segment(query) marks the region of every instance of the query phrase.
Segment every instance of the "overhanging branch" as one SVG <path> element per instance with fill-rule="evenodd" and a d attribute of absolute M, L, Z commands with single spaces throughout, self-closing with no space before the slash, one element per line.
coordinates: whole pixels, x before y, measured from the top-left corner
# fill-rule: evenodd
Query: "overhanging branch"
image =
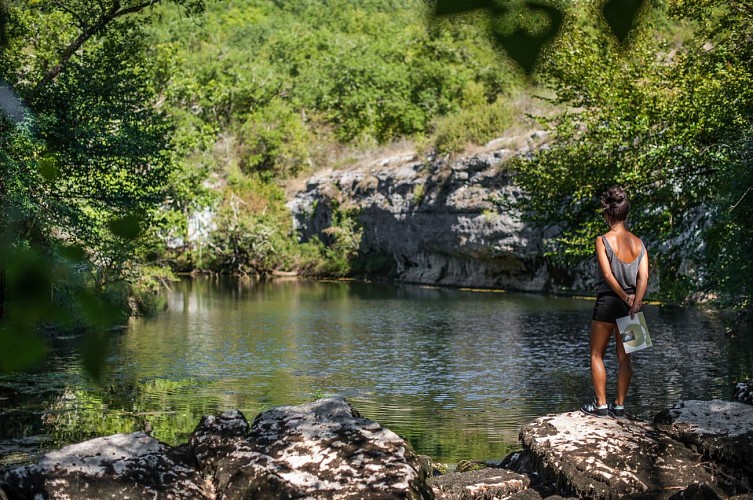
<path fill-rule="evenodd" d="M 105 11 L 99 19 L 90 27 L 82 30 L 78 37 L 70 44 L 64 50 L 58 63 L 50 69 L 34 88 L 32 95 L 36 96 L 65 69 L 73 56 L 81 47 L 84 43 L 94 36 L 101 32 L 112 22 L 116 19 L 123 16 L 136 13 L 141 11 L 148 7 L 160 2 L 160 0 L 150 0 L 129 7 L 121 8 L 120 0 L 116 0 L 112 5 L 109 10 Z"/>

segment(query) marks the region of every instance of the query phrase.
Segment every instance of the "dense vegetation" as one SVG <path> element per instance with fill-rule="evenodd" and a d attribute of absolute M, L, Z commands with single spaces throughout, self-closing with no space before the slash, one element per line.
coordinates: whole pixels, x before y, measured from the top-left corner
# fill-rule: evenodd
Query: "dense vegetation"
<path fill-rule="evenodd" d="M 597 194 L 614 182 L 626 184 L 636 196 L 635 226 L 655 254 L 664 295 L 682 299 L 696 292 L 712 293 L 739 307 L 750 306 L 752 230 L 746 223 L 753 214 L 751 144 L 753 7 L 750 0 L 720 4 L 708 1 L 656 0 L 622 45 L 612 38 L 595 2 L 552 2 L 549 9 L 513 9 L 494 2 L 476 2 L 485 8 L 428 22 L 432 7 L 445 8 L 449 2 L 220 0 L 102 1 L 73 0 L 42 2 L 0 0 L 0 193 L 1 281 L 0 368 L 13 369 L 36 357 L 44 344 L 12 333 L 48 325 L 110 324 L 121 317 L 126 295 L 145 308 L 154 307 L 155 290 L 172 277 L 169 269 L 248 273 L 295 270 L 308 274 L 350 274 L 360 232 L 355 214 L 342 211 L 326 242 L 298 243 L 284 204 L 283 181 L 323 166 L 345 164 L 373 147 L 407 139 L 426 151 L 450 152 L 493 138 L 516 120 L 515 99 L 533 86 L 550 88 L 562 113 L 549 122 L 555 134 L 549 149 L 513 165 L 520 185 L 531 195 L 519 208 L 533 221 L 561 226 L 563 233 L 553 244 L 552 256 L 577 259 L 589 254 L 600 223 L 594 209 Z M 529 45 L 545 49 L 537 67 L 530 55 Z M 91 336 L 91 353 L 98 350 L 98 336 Z M 212 223 L 197 215 L 215 213 Z M 559 32 L 552 46 L 542 43 Z M 522 66 L 507 61 L 507 52 Z"/>
<path fill-rule="evenodd" d="M 0 368 L 8 370 L 24 366 L 39 356 L 45 345 L 29 332 L 48 326 L 78 328 L 84 325 L 98 326 L 90 330 L 85 355 L 91 372 L 96 372 L 101 361 L 101 329 L 123 318 L 126 297 L 136 288 L 150 286 L 146 263 L 152 240 L 149 236 L 160 221 L 159 207 L 170 190 L 173 154 L 168 142 L 172 124 L 151 105 L 156 99 L 152 67 L 145 55 L 144 23 L 148 21 L 148 4 L 132 1 L 15 2 L 2 1 L 0 75 L 3 111 L 0 115 L 0 202 L 3 208 L 0 217 L 0 302 L 3 306 L 0 327 Z M 185 13 L 197 13 L 202 7 L 199 0 L 174 0 Z"/>
<path fill-rule="evenodd" d="M 429 10 L 421 0 L 402 2 L 383 0 L 352 2 L 344 0 L 285 2 L 262 0 L 235 0 L 209 3 L 199 24 L 180 15 L 176 8 L 164 8 L 162 22 L 153 28 L 153 59 L 158 62 L 164 109 L 177 123 L 176 140 L 185 160 L 183 170 L 197 176 L 197 185 L 184 193 L 188 196 L 175 204 L 176 236 L 184 234 L 191 215 L 202 204 L 219 213 L 209 240 L 176 238 L 175 261 L 180 270 L 203 269 L 228 272 L 257 273 L 277 269 L 319 274 L 347 274 L 359 242 L 352 243 L 358 230 L 352 214 L 344 214 L 326 242 L 297 243 L 278 181 L 326 166 L 346 164 L 367 148 L 408 137 L 424 147 L 450 151 L 491 139 L 512 122 L 513 111 L 510 99 L 524 83 L 512 66 L 505 64 L 486 38 L 485 17 L 472 14 L 458 21 L 443 20 L 427 27 Z M 203 174 L 204 184 L 213 186 L 202 198 L 195 198 Z"/>
<path fill-rule="evenodd" d="M 561 113 L 548 121 L 555 136 L 548 149 L 513 166 L 519 183 L 531 195 L 518 208 L 533 222 L 562 227 L 561 236 L 552 242 L 551 258 L 573 262 L 592 254 L 594 237 L 603 228 L 594 210 L 599 193 L 613 183 L 625 184 L 635 195 L 634 225 L 652 249 L 662 298 L 681 301 L 691 297 L 713 297 L 742 309 L 749 305 L 751 266 L 741 250 L 751 242 L 751 232 L 742 223 L 751 210 L 750 179 L 750 3 L 723 5 L 702 1 L 608 2 L 552 3 L 545 11 L 533 4 L 482 2 L 461 17 L 429 18 L 425 2 L 299 2 L 286 4 L 247 0 L 211 4 L 199 28 L 169 10 L 154 32 L 156 59 L 172 63 L 162 71 L 168 114 L 178 118 L 192 173 L 198 164 L 220 190 L 218 225 L 207 249 L 179 248 L 185 266 L 255 273 L 276 268 L 328 274 L 352 273 L 359 232 L 352 214 L 343 213 L 326 244 L 297 245 L 275 180 L 348 161 L 355 151 L 407 137 L 421 149 L 448 152 L 493 138 L 517 119 L 513 99 L 532 86 L 549 89 Z M 435 2 L 438 11 L 464 11 L 456 2 Z M 633 24 L 633 8 L 646 6 Z M 526 80 L 516 68 L 535 72 Z M 536 66 L 536 49 L 544 50 Z"/>
<path fill-rule="evenodd" d="M 753 244 L 753 231 L 747 222 L 753 214 L 752 122 L 753 118 L 753 1 L 723 3 L 699 0 L 654 2 L 625 47 L 618 45 L 593 23 L 597 12 L 581 11 L 554 46 L 540 72 L 556 90 L 557 102 L 567 110 L 549 122 L 556 136 L 550 147 L 530 160 L 516 163 L 517 182 L 532 195 L 520 206 L 534 222 L 559 225 L 564 231 L 552 248 L 552 256 L 574 260 L 593 254 L 593 241 L 604 225 L 595 212 L 599 193 L 613 183 L 624 184 L 632 192 L 636 210 L 631 217 L 636 231 L 649 243 L 663 296 L 680 301 L 692 296 L 717 299 L 721 303 L 743 308 L 750 307 L 753 267 L 746 250 Z"/>

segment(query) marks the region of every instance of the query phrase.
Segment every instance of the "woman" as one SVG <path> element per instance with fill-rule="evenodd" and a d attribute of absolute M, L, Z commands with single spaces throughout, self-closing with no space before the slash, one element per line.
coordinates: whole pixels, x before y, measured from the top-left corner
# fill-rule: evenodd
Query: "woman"
<path fill-rule="evenodd" d="M 616 326 L 616 319 L 628 315 L 632 316 L 640 310 L 647 286 L 649 273 L 648 255 L 642 241 L 628 230 L 625 224 L 630 208 L 626 193 L 621 186 L 613 186 L 602 195 L 601 202 L 604 218 L 611 230 L 596 239 L 596 255 L 598 263 L 597 298 L 592 317 L 590 340 L 591 371 L 595 394 L 594 402 L 582 406 L 581 410 L 587 414 L 605 417 L 610 415 L 617 418 L 624 417 L 624 402 L 632 375 L 631 361 L 624 348 L 623 342 Z M 602 360 L 612 334 L 616 339 L 616 347 L 619 366 L 616 398 L 608 404 L 606 396 L 606 371 Z"/>

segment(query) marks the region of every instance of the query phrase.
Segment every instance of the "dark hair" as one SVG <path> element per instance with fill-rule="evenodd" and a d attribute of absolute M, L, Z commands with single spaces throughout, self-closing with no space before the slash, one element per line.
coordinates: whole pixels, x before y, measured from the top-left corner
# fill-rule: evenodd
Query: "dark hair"
<path fill-rule="evenodd" d="M 621 186 L 615 185 L 603 193 L 601 197 L 601 205 L 606 215 L 611 219 L 615 221 L 622 221 L 626 220 L 630 209 L 630 205 L 628 199 L 627 194 Z"/>

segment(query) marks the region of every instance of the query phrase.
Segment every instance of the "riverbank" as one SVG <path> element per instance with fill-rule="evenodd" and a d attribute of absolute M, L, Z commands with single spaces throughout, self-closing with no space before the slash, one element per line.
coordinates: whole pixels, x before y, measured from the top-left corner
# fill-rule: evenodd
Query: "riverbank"
<path fill-rule="evenodd" d="M 429 458 L 416 455 L 404 439 L 372 420 L 364 418 L 349 403 L 339 398 L 327 398 L 303 405 L 278 407 L 258 414 L 251 425 L 237 409 L 201 419 L 188 442 L 172 448 L 142 432 L 93 439 L 47 454 L 38 464 L 15 469 L 2 477 L 2 490 L 7 498 L 101 498 L 109 495 L 163 498 L 440 498 L 541 498 L 552 495 L 603 498 L 634 496 L 657 498 L 729 498 L 753 492 L 753 408 L 750 404 L 753 383 L 739 384 L 733 401 L 680 401 L 653 420 L 599 418 L 576 412 L 549 415 L 536 419 L 520 429 L 521 451 L 480 470 L 435 476 Z"/>

